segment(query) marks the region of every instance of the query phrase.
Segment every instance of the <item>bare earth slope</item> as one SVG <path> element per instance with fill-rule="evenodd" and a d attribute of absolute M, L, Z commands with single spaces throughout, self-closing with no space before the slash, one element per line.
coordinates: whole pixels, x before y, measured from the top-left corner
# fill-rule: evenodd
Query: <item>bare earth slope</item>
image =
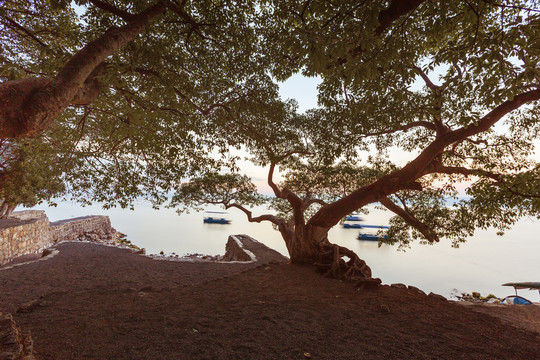
<path fill-rule="evenodd" d="M 12 312 L 15 320 L 21 328 L 31 331 L 37 356 L 41 359 L 306 359 L 440 359 L 540 359 L 540 336 L 533 332 L 519 329 L 488 315 L 445 301 L 386 286 L 370 291 L 360 291 L 350 284 L 322 277 L 311 267 L 285 264 L 240 264 L 192 263 L 157 261 L 117 248 L 81 243 L 67 243 L 56 246 L 61 252 L 51 259 L 0 271 L 0 311 Z M 21 312 L 15 311 L 26 303 Z"/>

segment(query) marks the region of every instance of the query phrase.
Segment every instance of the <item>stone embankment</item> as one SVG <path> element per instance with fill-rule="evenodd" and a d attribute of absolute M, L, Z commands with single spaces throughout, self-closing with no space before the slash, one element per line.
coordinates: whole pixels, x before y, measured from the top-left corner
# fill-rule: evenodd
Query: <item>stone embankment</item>
<path fill-rule="evenodd" d="M 38 253 L 47 248 L 61 241 L 80 239 L 88 240 L 107 239 L 111 239 L 116 235 L 116 231 L 111 225 L 108 216 L 88 216 L 59 221 L 50 223 L 44 211 L 31 210 L 14 213 L 11 219 L 0 220 L 0 266 L 18 257 L 29 254 Z"/>

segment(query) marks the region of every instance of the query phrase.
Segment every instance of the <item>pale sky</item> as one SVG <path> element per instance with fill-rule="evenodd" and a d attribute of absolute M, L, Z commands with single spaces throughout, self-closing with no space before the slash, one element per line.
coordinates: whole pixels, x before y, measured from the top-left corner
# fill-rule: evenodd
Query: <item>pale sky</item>
<path fill-rule="evenodd" d="M 283 100 L 284 99 L 295 99 L 298 103 L 298 112 L 302 113 L 311 108 L 317 107 L 317 86 L 321 83 L 321 79 L 318 77 L 313 77 L 309 78 L 300 74 L 296 74 L 284 82 L 278 83 L 279 87 L 279 92 Z"/>

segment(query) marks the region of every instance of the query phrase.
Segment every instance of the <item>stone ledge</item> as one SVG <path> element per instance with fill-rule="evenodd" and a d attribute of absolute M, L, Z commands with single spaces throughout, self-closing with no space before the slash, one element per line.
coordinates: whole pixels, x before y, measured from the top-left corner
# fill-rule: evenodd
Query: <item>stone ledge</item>
<path fill-rule="evenodd" d="M 281 262 L 287 262 L 289 259 L 278 252 L 270 248 L 247 235 L 230 235 L 226 245 L 226 252 L 223 258 L 224 261 L 256 262 L 258 263 Z"/>
<path fill-rule="evenodd" d="M 16 218 L 20 220 L 29 220 L 45 218 L 47 217 L 45 211 L 43 210 L 25 210 L 23 211 L 19 211 L 12 213 L 11 218 Z"/>

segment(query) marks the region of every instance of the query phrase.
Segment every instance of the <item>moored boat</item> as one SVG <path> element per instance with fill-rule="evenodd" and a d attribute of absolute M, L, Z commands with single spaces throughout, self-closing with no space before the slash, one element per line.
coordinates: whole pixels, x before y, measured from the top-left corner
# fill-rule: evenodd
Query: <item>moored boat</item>
<path fill-rule="evenodd" d="M 533 302 L 523 297 L 518 295 L 517 290 L 520 289 L 538 290 L 540 295 L 540 282 L 515 282 L 513 283 L 506 283 L 501 286 L 510 286 L 514 287 L 515 295 L 508 296 L 504 298 L 502 302 L 503 304 L 524 305 L 532 305 Z"/>
<path fill-rule="evenodd" d="M 363 219 L 359 214 L 355 213 L 352 214 L 347 216 L 346 215 L 345 221 L 363 221 Z"/>
<path fill-rule="evenodd" d="M 380 236 L 372 234 L 367 234 L 359 233 L 357 237 L 358 240 L 374 241 L 385 240 L 387 239 L 387 236 Z"/>
<path fill-rule="evenodd" d="M 358 229 L 362 228 L 362 224 L 356 223 L 343 223 L 343 228 L 351 228 Z"/>
<path fill-rule="evenodd" d="M 214 224 L 230 224 L 231 220 L 230 220 L 225 217 L 227 213 L 225 212 L 218 212 L 208 211 L 204 213 L 203 223 Z"/>
<path fill-rule="evenodd" d="M 360 232 L 357 237 L 357 239 L 362 240 L 373 241 L 386 240 L 388 236 L 384 235 L 380 236 L 377 234 L 370 233 Z M 363 224 L 357 228 L 364 229 L 378 229 L 376 230 L 382 229 L 386 230 L 390 228 L 388 226 L 378 225 L 367 225 Z"/>

